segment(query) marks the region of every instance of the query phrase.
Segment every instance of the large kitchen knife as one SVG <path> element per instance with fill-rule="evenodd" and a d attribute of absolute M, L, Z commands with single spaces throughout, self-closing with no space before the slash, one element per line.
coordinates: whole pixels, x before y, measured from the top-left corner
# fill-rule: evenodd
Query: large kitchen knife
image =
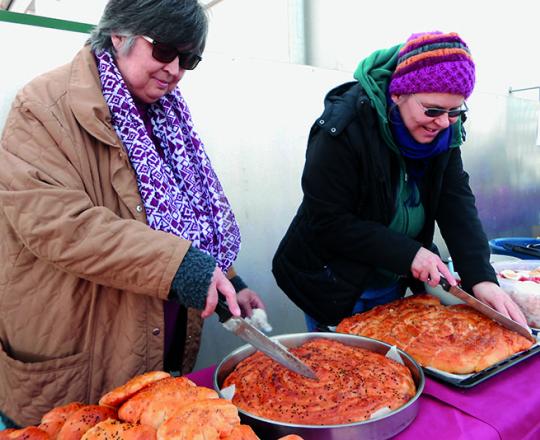
<path fill-rule="evenodd" d="M 509 318 L 477 299 L 460 288 L 456 286 L 451 286 L 447 279 L 442 276 L 441 275 L 439 283 L 443 289 L 461 300 L 471 307 L 502 325 L 502 326 L 519 334 L 534 342 L 538 342 L 535 337 L 531 334 L 527 328 Z"/>
<path fill-rule="evenodd" d="M 299 374 L 311 379 L 318 379 L 312 369 L 291 353 L 281 344 L 271 339 L 255 327 L 242 318 L 238 317 L 233 317 L 225 301 L 220 298 L 215 310 L 218 315 L 220 321 L 225 328 L 233 333 L 267 355 L 274 360 L 285 367 Z"/>

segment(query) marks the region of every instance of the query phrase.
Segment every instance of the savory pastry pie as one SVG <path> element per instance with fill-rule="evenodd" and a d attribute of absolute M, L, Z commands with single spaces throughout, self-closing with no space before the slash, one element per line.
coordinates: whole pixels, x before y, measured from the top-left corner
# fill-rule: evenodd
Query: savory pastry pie
<path fill-rule="evenodd" d="M 443 306 L 437 297 L 429 295 L 416 295 L 373 308 L 369 311 L 344 319 L 336 328 L 336 332 L 360 335 L 380 340 L 396 346 L 409 354 L 423 366 L 459 374 L 478 372 L 519 352 L 530 348 L 534 344 L 522 336 L 505 328 L 466 305 Z"/>
<path fill-rule="evenodd" d="M 237 407 L 251 414 L 272 420 L 305 425 L 330 425 L 350 423 L 369 419 L 373 413 L 384 408 L 397 409 L 414 397 L 416 391 L 410 370 L 405 366 L 382 355 L 359 347 L 349 346 L 334 340 L 320 338 L 308 341 L 290 351 L 305 362 L 316 374 L 319 380 L 309 379 L 287 369 L 260 352 L 256 353 L 241 361 L 223 383 L 223 388 L 232 385 L 236 387 L 233 402 Z"/>

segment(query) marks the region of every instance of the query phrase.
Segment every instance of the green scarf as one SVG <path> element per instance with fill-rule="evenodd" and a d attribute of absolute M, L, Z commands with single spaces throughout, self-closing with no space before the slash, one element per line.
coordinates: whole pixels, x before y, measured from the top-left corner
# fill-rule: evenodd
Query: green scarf
<path fill-rule="evenodd" d="M 389 148 L 399 154 L 399 150 L 396 144 L 391 131 L 388 116 L 387 98 L 386 97 L 389 84 L 392 75 L 397 65 L 398 54 L 403 44 L 399 44 L 388 49 L 383 49 L 376 51 L 359 63 L 357 68 L 354 73 L 354 77 L 359 83 L 365 91 L 377 113 L 379 120 L 379 127 L 380 133 Z M 461 145 L 463 141 L 462 137 L 461 122 L 459 118 L 454 127 L 451 148 L 457 147 Z M 405 164 L 401 158 L 400 162 L 404 170 Z"/>

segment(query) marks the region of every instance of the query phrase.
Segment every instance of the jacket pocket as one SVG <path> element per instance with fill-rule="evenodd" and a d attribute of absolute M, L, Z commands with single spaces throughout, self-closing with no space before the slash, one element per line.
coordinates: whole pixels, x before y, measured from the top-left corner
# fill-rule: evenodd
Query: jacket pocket
<path fill-rule="evenodd" d="M 32 425 L 39 423 L 41 416 L 55 406 L 75 401 L 86 402 L 88 398 L 88 389 L 89 353 L 79 353 L 61 358 L 38 362 L 22 362 L 8 355 L 0 343 L 0 410 L 20 426 Z"/>

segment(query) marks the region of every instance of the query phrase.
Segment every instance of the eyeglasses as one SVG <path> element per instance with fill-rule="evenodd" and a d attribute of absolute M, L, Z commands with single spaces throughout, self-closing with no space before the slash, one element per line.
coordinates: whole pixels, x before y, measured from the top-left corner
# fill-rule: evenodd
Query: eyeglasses
<path fill-rule="evenodd" d="M 158 61 L 164 63 L 171 63 L 177 56 L 178 58 L 180 67 L 186 70 L 192 70 L 196 68 L 198 64 L 202 59 L 202 57 L 195 53 L 191 52 L 181 52 L 174 46 L 156 41 L 150 37 L 142 35 L 141 37 L 152 44 L 152 57 Z"/>
<path fill-rule="evenodd" d="M 424 110 L 425 116 L 432 118 L 436 118 L 441 116 L 447 113 L 449 118 L 455 118 L 463 114 L 469 110 L 465 102 L 463 102 L 463 106 L 459 108 L 453 109 L 448 110 L 439 108 L 432 108 L 426 107 L 419 101 L 417 97 L 414 94 L 412 95 L 416 101 Z"/>

